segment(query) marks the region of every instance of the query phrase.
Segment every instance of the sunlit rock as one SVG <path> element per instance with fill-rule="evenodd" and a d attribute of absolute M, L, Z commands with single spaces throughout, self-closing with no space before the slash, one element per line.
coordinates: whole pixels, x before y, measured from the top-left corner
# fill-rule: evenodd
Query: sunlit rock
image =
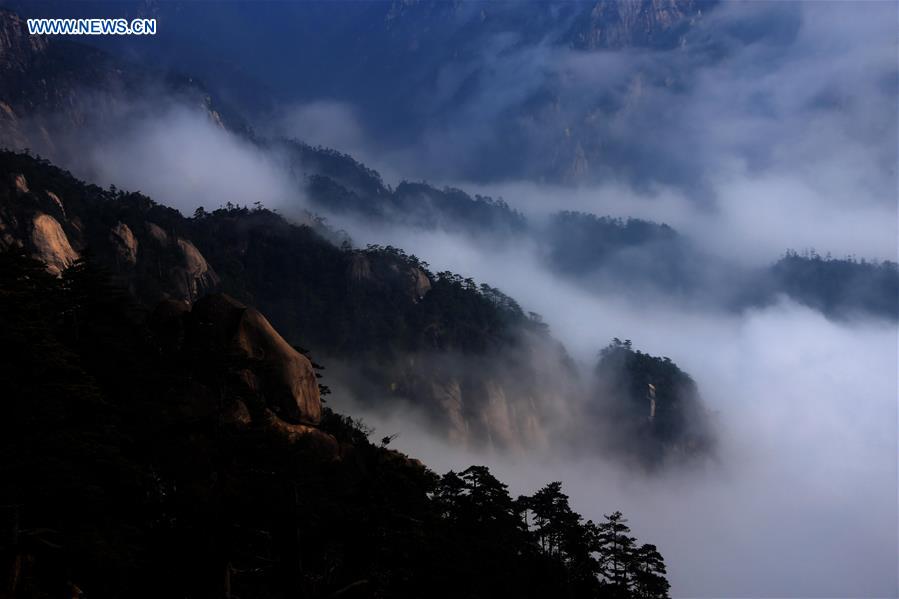
<path fill-rule="evenodd" d="M 119 222 L 111 231 L 110 238 L 116 249 L 117 257 L 120 262 L 132 266 L 136 264 L 138 251 L 138 241 L 131 230 L 126 224 Z"/>
<path fill-rule="evenodd" d="M 39 213 L 34 218 L 31 239 L 35 249 L 34 257 L 45 263 L 48 271 L 55 275 L 59 275 L 79 257 L 78 253 L 73 249 L 66 235 L 58 221 L 49 215 Z"/>

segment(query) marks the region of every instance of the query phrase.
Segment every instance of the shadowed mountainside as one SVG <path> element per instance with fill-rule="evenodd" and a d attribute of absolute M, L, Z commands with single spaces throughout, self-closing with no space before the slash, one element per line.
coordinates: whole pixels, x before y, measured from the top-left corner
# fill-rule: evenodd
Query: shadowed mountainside
<path fill-rule="evenodd" d="M 560 593 L 570 597 L 667 597 L 664 560 L 653 545 L 637 545 L 619 511 L 596 524 L 573 512 L 558 482 L 516 500 L 486 468 L 477 466 L 438 477 L 413 458 L 369 443 L 364 426 L 321 406 L 311 362 L 286 344 L 260 313 L 224 295 L 210 295 L 190 305 L 168 299 L 150 318 L 94 264 L 79 258 L 56 277 L 19 247 L 0 251 L 0 342 L 9 355 L 0 365 L 4 417 L 0 423 L 0 569 L 0 598 L 195 596 L 235 598 L 326 597 L 494 597 L 498 596 L 539 597 Z"/>
<path fill-rule="evenodd" d="M 265 209 L 225 208 L 187 218 L 139 194 L 105 190 L 78 182 L 67 173 L 29 156 L 3 153 L 0 168 L 5 185 L 0 188 L 0 242 L 5 247 L 24 247 L 59 273 L 80 256 L 90 255 L 147 307 L 163 300 L 192 302 L 207 293 L 221 290 L 264 311 L 288 339 L 298 340 L 321 357 L 350 364 L 356 376 L 346 381 L 362 402 L 407 401 L 423 410 L 446 435 L 465 443 L 511 446 L 542 444 L 557 410 L 565 411 L 563 397 L 574 374 L 563 348 L 512 300 L 499 291 L 449 273 L 432 273 L 422 261 L 393 247 L 360 250 L 333 244 L 309 226 L 293 224 Z"/>

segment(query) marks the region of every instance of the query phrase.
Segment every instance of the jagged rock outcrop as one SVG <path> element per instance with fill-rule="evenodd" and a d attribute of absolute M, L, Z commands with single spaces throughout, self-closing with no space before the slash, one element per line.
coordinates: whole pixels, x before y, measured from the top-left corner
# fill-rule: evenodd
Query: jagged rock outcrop
<path fill-rule="evenodd" d="M 684 458 L 712 455 L 715 445 L 714 429 L 710 415 L 705 408 L 694 380 L 667 357 L 655 357 L 632 348 L 631 342 L 614 339 L 612 343 L 601 351 L 595 370 L 591 393 L 593 397 L 588 406 L 592 421 L 604 424 L 605 431 L 598 438 L 603 449 L 634 458 L 646 466 L 654 467 L 668 459 L 677 457 Z"/>
<path fill-rule="evenodd" d="M 420 268 L 414 268 L 410 270 L 411 279 L 412 277 L 411 288 L 415 299 L 420 299 L 424 297 L 431 288 L 432 284 L 426 273 Z"/>
<path fill-rule="evenodd" d="M 580 49 L 593 50 L 603 48 L 645 47 L 656 48 L 666 48 L 678 45 L 692 20 L 701 16 L 703 6 L 711 6 L 712 2 L 703 2 L 695 0 L 599 0 L 589 12 L 579 17 L 569 34 L 572 45 Z"/>
<path fill-rule="evenodd" d="M 28 34 L 24 20 L 11 11 L 0 9 L 0 135 L 8 145 L 25 145 L 27 141 L 26 135 L 21 131 L 19 114 L 22 110 L 20 105 L 18 112 L 14 105 L 21 89 L 16 89 L 27 72 L 46 52 L 49 40 L 44 36 L 32 36 Z"/>
<path fill-rule="evenodd" d="M 147 232 L 155 241 L 161 245 L 166 245 L 169 241 L 169 237 L 165 230 L 158 225 L 152 222 L 147 222 L 146 224 Z"/>
<path fill-rule="evenodd" d="M 16 190 L 20 193 L 28 193 L 29 189 L 26 180 L 24 176 L 20 174 L 13 176 L 14 185 Z"/>
<path fill-rule="evenodd" d="M 225 371 L 233 374 L 224 381 L 225 398 L 223 418 L 233 425 L 241 427 L 254 426 L 280 436 L 289 442 L 309 442 L 336 452 L 336 440 L 318 429 L 322 414 L 322 408 L 317 378 L 311 361 L 296 350 L 278 333 L 261 313 L 224 294 L 213 294 L 200 299 L 191 307 L 184 301 L 166 300 L 158 305 L 151 318 L 151 324 L 161 348 L 167 352 L 177 352 L 200 373 Z"/>
<path fill-rule="evenodd" d="M 352 249 L 335 246 L 307 226 L 290 224 L 277 215 L 261 210 L 224 210 L 190 219 L 143 196 L 81 184 L 64 172 L 23 154 L 0 153 L 5 165 L 0 177 L 0 239 L 31 249 L 31 220 L 40 213 L 53 218 L 76 254 L 90 250 L 90 263 L 104 269 L 148 309 L 157 306 L 153 319 L 162 352 L 188 364 L 204 360 L 228 361 L 235 376 L 227 381 L 228 401 L 221 406 L 217 396 L 193 407 L 203 418 L 219 414 L 232 425 L 259 427 L 291 440 L 310 436 L 322 414 L 317 382 L 307 359 L 296 353 L 272 326 L 312 349 L 329 367 L 339 362 L 351 371 L 345 379 L 329 378 L 328 384 L 360 385 L 358 397 L 383 398 L 384 390 L 422 410 L 451 439 L 472 447 L 510 448 L 539 446 L 552 426 L 540 399 L 563 384 L 568 372 L 556 367 L 559 356 L 551 351 L 541 358 L 526 348 L 546 346 L 546 335 L 525 344 L 521 334 L 534 327 L 511 298 L 446 273 L 430 274 L 425 264 L 395 248 Z M 73 257 L 64 251 L 56 261 L 57 268 Z M 213 294 L 226 289 L 237 301 Z M 257 304 L 267 317 L 246 306 Z"/>
<path fill-rule="evenodd" d="M 43 181 L 32 182 L 24 174 L 13 172 L 4 178 L 6 186 L 0 186 L 0 249 L 13 246 L 24 247 L 36 258 L 46 263 L 49 271 L 58 275 L 75 261 L 88 248 L 94 258 L 122 279 L 137 296 L 151 305 L 164 297 L 189 302 L 218 289 L 221 278 L 191 240 L 167 231 L 155 223 L 136 218 L 121 200 L 96 188 L 87 190 L 95 196 L 78 194 L 68 199 L 54 189 L 46 189 Z"/>
<path fill-rule="evenodd" d="M 202 343 L 211 341 L 226 351 L 237 360 L 245 362 L 247 367 L 241 369 L 241 376 L 249 389 L 265 396 L 267 408 L 284 421 L 299 424 L 317 424 L 321 417 L 321 404 L 317 380 L 310 361 L 291 346 L 278 334 L 265 317 L 253 308 L 245 306 L 225 294 L 213 294 L 195 303 L 190 314 L 190 323 L 193 335 L 203 335 Z"/>
<path fill-rule="evenodd" d="M 31 241 L 34 247 L 34 257 L 45 263 L 49 272 L 59 275 L 79 257 L 77 252 L 73 249 L 59 222 L 48 214 L 38 213 L 33 219 L 32 224 Z"/>
<path fill-rule="evenodd" d="M 362 252 L 358 252 L 353 254 L 349 262 L 348 273 L 349 280 L 355 285 L 372 285 L 384 288 L 395 287 L 400 289 L 405 296 L 415 302 L 420 301 L 431 289 L 432 283 L 428 275 L 422 268 L 408 264 L 391 256 L 382 256 L 378 259 L 373 260 L 371 256 Z"/>
<path fill-rule="evenodd" d="M 58 208 L 63 216 L 66 217 L 66 213 L 64 205 L 62 201 L 57 194 L 51 191 L 45 191 L 46 195 Z"/>
<path fill-rule="evenodd" d="M 554 348 L 545 346 L 540 339 L 529 339 L 526 344 L 491 355 L 488 362 L 479 357 L 456 354 L 432 354 L 407 358 L 388 368 L 392 382 L 388 387 L 392 395 L 423 407 L 433 422 L 435 430 L 454 444 L 475 449 L 515 450 L 547 446 L 552 431 L 569 425 L 573 414 L 571 409 L 574 389 L 573 374 L 562 361 L 562 355 Z M 376 392 L 359 388 L 356 393 L 372 395 Z"/>
<path fill-rule="evenodd" d="M 138 241 L 131 230 L 126 224 L 119 222 L 113 228 L 110 234 L 110 238 L 116 248 L 117 259 L 127 265 L 133 266 L 137 261 Z"/>
<path fill-rule="evenodd" d="M 48 43 L 48 38 L 44 36 L 33 36 L 28 33 L 23 19 L 11 11 L 0 9 L 0 58 L 0 68 L 4 71 L 12 71 L 23 72 L 32 65 L 36 56 L 40 55 L 46 50 Z"/>
<path fill-rule="evenodd" d="M 176 295 L 182 298 L 195 299 L 207 292 L 216 288 L 220 279 L 201 253 L 190 241 L 179 238 L 175 242 L 176 246 L 179 251 L 181 264 L 175 267 L 171 272 L 170 278 L 175 288 Z"/>

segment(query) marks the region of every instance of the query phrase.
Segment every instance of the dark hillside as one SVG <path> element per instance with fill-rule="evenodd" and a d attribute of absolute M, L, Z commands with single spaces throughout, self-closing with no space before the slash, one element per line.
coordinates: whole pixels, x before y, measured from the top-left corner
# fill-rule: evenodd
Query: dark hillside
<path fill-rule="evenodd" d="M 714 444 L 710 419 L 703 406 L 696 384 L 692 378 L 667 357 L 655 357 L 632 348 L 631 341 L 614 339 L 612 343 L 601 351 L 595 370 L 595 389 L 591 409 L 598 414 L 596 422 L 613 423 L 605 429 L 605 435 L 602 442 L 607 449 L 631 455 L 648 467 L 657 467 L 672 455 L 709 455 Z"/>
<path fill-rule="evenodd" d="M 543 434 L 535 424 L 545 420 L 540 395 L 547 390 L 556 394 L 570 374 L 565 353 L 542 326 L 500 291 L 450 273 L 432 273 L 420 259 L 393 247 L 353 248 L 345 243 L 340 248 L 322 236 L 329 233 L 314 219 L 297 225 L 266 209 L 229 206 L 187 218 L 139 194 L 88 186 L 46 162 L 23 154 L 1 153 L 0 172 L 6 185 L 0 189 L 0 242 L 5 247 L 23 246 L 59 273 L 80 256 L 91 255 L 148 309 L 163 299 L 191 302 L 212 291 L 223 291 L 265 312 L 285 337 L 332 361 L 351 362 L 361 378 L 352 382 L 360 398 L 404 400 L 423 408 L 446 434 L 462 434 L 472 443 L 522 444 L 536 442 Z"/>
<path fill-rule="evenodd" d="M 302 390 L 308 424 L 297 424 L 273 414 L 284 391 L 272 384 L 280 370 L 295 363 L 311 372 L 310 362 L 288 347 L 280 357 L 256 349 L 283 341 L 260 314 L 224 296 L 208 296 L 191 307 L 171 301 L 150 319 L 93 264 L 79 260 L 57 278 L 19 249 L 0 252 L 0 339 L 7 357 L 0 366 L 4 414 L 0 444 L 0 515 L 4 533 L 0 540 L 0 565 L 8 575 L 0 584 L 0 597 L 266 597 L 451 597 L 542 596 L 559 593 L 569 597 L 666 597 L 665 567 L 657 553 L 627 544 L 627 576 L 604 570 L 605 559 L 624 559 L 623 548 L 602 541 L 604 533 L 626 534 L 627 529 L 584 521 L 570 509 L 556 482 L 532 496 L 512 500 L 504 486 L 482 466 L 437 477 L 414 459 L 370 443 L 363 428 L 351 419 L 324 409 L 320 417 L 308 411 L 318 399 L 317 389 Z M 535 525 L 527 525 L 529 511 L 536 515 Z"/>

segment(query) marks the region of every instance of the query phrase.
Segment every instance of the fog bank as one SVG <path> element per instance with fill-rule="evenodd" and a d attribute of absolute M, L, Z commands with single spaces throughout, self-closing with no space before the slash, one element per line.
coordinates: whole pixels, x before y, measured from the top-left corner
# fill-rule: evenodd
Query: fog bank
<path fill-rule="evenodd" d="M 647 476 L 639 471 L 625 470 L 599 456 L 547 453 L 510 455 L 471 453 L 439 442 L 405 412 L 362 414 L 376 429 L 376 436 L 400 433 L 392 445 L 421 459 L 438 473 L 486 463 L 514 494 L 530 493 L 552 480 L 561 480 L 575 510 L 595 520 L 618 508 L 625 512 L 637 537 L 657 544 L 668 562 L 673 595 L 683 597 L 885 597 L 897 594 L 897 421 L 897 328 L 884 323 L 836 324 L 805 308 L 786 303 L 725 321 L 707 321 L 670 312 L 632 314 L 618 309 L 595 313 L 585 321 L 628 330 L 638 347 L 662 354 L 677 345 L 676 361 L 695 377 L 720 426 L 720 450 L 718 463 Z M 358 414 L 359 406 L 348 405 L 349 411 Z M 331 402 L 342 409 L 340 396 Z"/>

